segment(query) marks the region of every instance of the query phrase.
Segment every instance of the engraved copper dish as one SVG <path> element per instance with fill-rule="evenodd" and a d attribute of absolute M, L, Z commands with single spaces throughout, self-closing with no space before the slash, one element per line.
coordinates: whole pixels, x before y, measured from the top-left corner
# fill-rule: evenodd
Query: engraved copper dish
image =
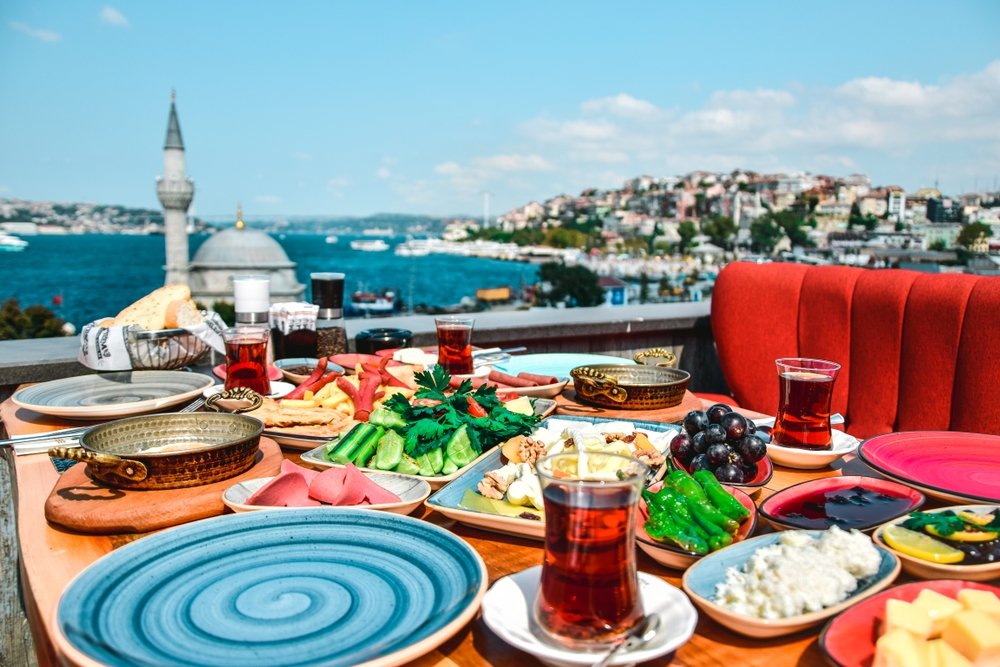
<path fill-rule="evenodd" d="M 571 372 L 577 397 L 580 401 L 604 408 L 631 410 L 648 410 L 672 407 L 681 403 L 691 375 L 683 370 L 658 366 L 592 365 L 574 368 Z"/>
<path fill-rule="evenodd" d="M 264 423 L 247 415 L 220 413 L 171 413 L 126 418 L 92 427 L 81 436 L 79 448 L 54 448 L 49 451 L 50 456 L 87 462 L 90 474 L 97 480 L 110 486 L 127 489 L 167 489 L 204 485 L 233 477 L 249 469 L 255 462 Z"/>

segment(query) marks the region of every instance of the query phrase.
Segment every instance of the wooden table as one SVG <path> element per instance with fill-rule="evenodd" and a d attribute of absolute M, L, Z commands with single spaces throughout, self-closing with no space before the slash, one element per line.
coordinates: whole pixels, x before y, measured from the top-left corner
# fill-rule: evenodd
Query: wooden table
<path fill-rule="evenodd" d="M 17 456 L 9 455 L 14 491 L 24 600 L 41 665 L 59 664 L 52 640 L 59 597 L 72 578 L 94 561 L 119 546 L 143 536 L 134 534 L 107 536 L 84 535 L 49 525 L 44 519 L 43 505 L 59 475 L 47 454 Z M 825 662 L 817 643 L 818 629 L 773 640 L 750 639 L 729 631 L 701 614 L 694 637 L 674 654 L 654 664 L 698 666 L 736 664 L 747 667 L 777 667 L 781 665 L 819 665 Z M 502 577 L 542 563 L 541 542 L 469 528 L 424 508 L 414 514 L 451 531 L 471 544 L 485 559 L 491 584 Z M 519 665 L 539 665 L 536 660 L 501 641 L 478 617 L 436 650 L 411 664 L 424 666 Z M 875 474 L 851 456 L 828 468 L 818 471 L 797 471 L 776 466 L 772 480 L 759 492 L 758 502 L 778 490 L 807 479 L 844 474 Z M 638 555 L 639 570 L 655 574 L 679 588 L 682 572 L 663 567 L 640 551 Z M 46 429 L 24 425 L 9 400 L 0 405 L 0 417 L 12 434 Z M 298 452 L 286 452 L 286 457 L 300 463 Z M 758 523 L 757 533 L 769 530 L 763 520 Z"/>

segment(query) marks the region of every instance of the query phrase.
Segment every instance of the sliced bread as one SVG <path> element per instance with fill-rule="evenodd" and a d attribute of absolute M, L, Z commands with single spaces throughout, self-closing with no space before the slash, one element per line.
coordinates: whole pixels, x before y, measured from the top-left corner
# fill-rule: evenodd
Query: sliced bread
<path fill-rule="evenodd" d="M 165 328 L 180 328 L 189 327 L 203 322 L 204 318 L 193 301 L 190 299 L 172 301 L 167 308 L 165 320 Z"/>
<path fill-rule="evenodd" d="M 190 289 L 185 285 L 168 285 L 158 289 L 122 310 L 114 319 L 114 326 L 125 326 L 136 325 L 145 330 L 157 330 L 166 328 L 167 312 L 171 303 L 178 301 L 190 300 Z"/>

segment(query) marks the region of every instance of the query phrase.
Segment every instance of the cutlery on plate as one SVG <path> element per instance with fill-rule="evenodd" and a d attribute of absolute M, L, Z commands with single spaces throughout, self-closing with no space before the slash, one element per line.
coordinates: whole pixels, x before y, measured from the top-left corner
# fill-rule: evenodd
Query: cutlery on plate
<path fill-rule="evenodd" d="M 647 614 L 625 635 L 624 639 L 609 650 L 593 667 L 607 667 L 616 655 L 620 653 L 635 650 L 643 646 L 656 636 L 661 622 L 660 616 L 656 614 Z"/>

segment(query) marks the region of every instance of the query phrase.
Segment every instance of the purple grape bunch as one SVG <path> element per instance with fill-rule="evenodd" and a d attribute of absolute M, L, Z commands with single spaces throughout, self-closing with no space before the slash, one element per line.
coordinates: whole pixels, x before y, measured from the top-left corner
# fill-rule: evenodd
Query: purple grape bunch
<path fill-rule="evenodd" d="M 689 412 L 683 420 L 683 430 L 674 437 L 670 444 L 670 450 L 673 457 L 692 472 L 704 469 L 712 471 L 720 482 L 734 484 L 749 482 L 757 476 L 760 462 L 766 455 L 766 434 L 760 433 L 754 424 L 725 404 L 717 403 L 703 411 L 697 410 Z"/>

